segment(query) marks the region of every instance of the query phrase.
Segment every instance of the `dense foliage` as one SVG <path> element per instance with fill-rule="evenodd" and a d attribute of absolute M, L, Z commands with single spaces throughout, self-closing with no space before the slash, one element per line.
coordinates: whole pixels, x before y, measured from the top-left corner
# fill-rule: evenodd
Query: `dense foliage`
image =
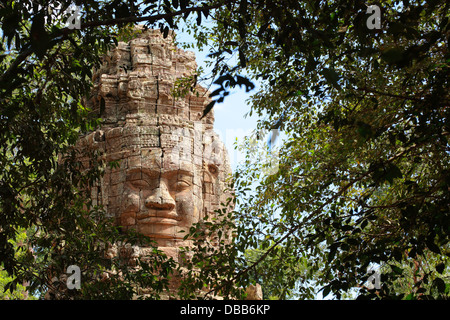
<path fill-rule="evenodd" d="M 198 32 L 201 40 L 212 34 L 215 51 L 218 89 L 212 94 L 222 96 L 227 94 L 228 87 L 243 83 L 239 74 L 245 70 L 250 76 L 262 80 L 262 89 L 251 97 L 252 112 L 266 118 L 259 122 L 259 130 L 283 129 L 289 137 L 281 146 L 278 173 L 270 175 L 257 174 L 262 169 L 259 161 L 249 161 L 234 175 L 239 207 L 238 221 L 248 228 L 241 228 L 236 241 L 242 249 L 257 248 L 265 253 L 248 270 L 265 261 L 266 282 L 278 278 L 289 289 L 300 283 L 300 297 L 311 298 L 309 280 L 322 287 L 324 297 L 331 293 L 338 299 L 356 287 L 360 298 L 397 298 L 420 299 L 449 297 L 449 194 L 450 187 L 449 146 L 449 44 L 450 26 L 448 17 L 449 3 L 435 1 L 386 1 L 379 5 L 382 13 L 380 29 L 369 29 L 366 23 L 371 16 L 364 1 L 242 1 L 221 10 L 214 16 L 215 26 Z M 364 283 L 370 278 L 369 268 L 381 271 L 381 286 L 377 289 Z M 309 273 L 297 272 L 297 277 L 286 280 L 304 259 L 308 259 Z M 231 55 L 237 56 L 237 65 L 227 64 Z M 408 288 L 399 289 L 399 283 L 410 283 Z"/>
<path fill-rule="evenodd" d="M 155 288 L 155 298 L 166 285 L 166 279 L 175 266 L 156 252 L 151 264 L 140 274 L 129 272 L 122 260 L 117 259 L 117 267 L 126 272 L 108 282 L 94 281 L 116 260 L 104 259 L 106 244 L 115 241 L 137 243 L 144 240 L 135 235 L 125 235 L 102 221 L 101 208 L 90 208 L 86 192 L 107 164 L 93 161 L 92 171 L 81 171 L 70 147 L 80 134 L 95 127 L 100 121 L 84 107 L 83 101 L 89 94 L 92 69 L 115 39 L 119 27 L 126 30 L 129 23 L 143 22 L 164 32 L 177 28 L 177 21 L 184 20 L 195 34 L 197 47 L 210 46 L 215 86 L 212 92 L 213 101 L 204 113 L 225 99 L 231 87 L 241 86 L 248 91 L 255 89 L 251 79 L 260 80 L 263 88 L 253 95 L 251 112 L 261 116 L 258 131 L 279 128 L 289 137 L 280 147 L 276 173 L 263 169 L 272 162 L 252 160 L 252 154 L 235 174 L 236 210 L 214 221 L 193 226 L 190 235 L 196 239 L 197 251 L 191 254 L 181 297 L 193 297 L 194 288 L 236 297 L 250 281 L 260 281 L 272 297 L 314 298 L 316 286 L 337 298 L 346 297 L 355 286 L 359 297 L 420 299 L 447 298 L 449 294 L 449 197 L 450 183 L 449 150 L 449 5 L 443 1 L 387 1 L 377 4 L 381 10 L 381 29 L 368 29 L 366 21 L 372 18 L 365 1 L 281 1 L 273 0 L 197 1 L 75 1 L 82 11 L 80 29 L 70 29 L 64 25 L 71 14 L 63 14 L 70 1 L 2 1 L 0 8 L 1 43 L 0 80 L 0 262 L 13 281 L 7 288 L 29 281 L 31 291 L 47 292 L 55 274 L 61 274 L 70 263 L 88 267 L 89 281 L 82 290 L 69 293 L 79 298 L 106 297 L 130 298 L 140 280 Z M 370 266 L 381 272 L 381 287 L 372 289 L 365 284 Z M 27 245 L 15 247 L 14 242 L 24 229 L 28 232 Z M 224 227 L 234 230 L 233 242 L 220 230 Z M 206 234 L 215 236 L 216 248 L 203 239 Z M 166 270 L 160 278 L 148 277 L 155 270 Z M 58 161 L 59 154 L 68 154 L 64 161 Z"/>
<path fill-rule="evenodd" d="M 3 286 L 13 292 L 18 285 L 28 282 L 29 293 L 39 296 L 60 294 L 55 298 L 131 298 L 139 285 L 143 287 L 151 286 L 154 290 L 152 297 L 157 297 L 167 285 L 169 275 L 176 266 L 157 250 L 144 261 L 135 261 L 134 265 L 142 263 L 139 273 L 128 267 L 126 253 L 108 257 L 109 244 L 118 242 L 136 244 L 149 241 L 137 235 L 123 234 L 106 219 L 101 209 L 91 205 L 89 191 L 106 166 L 92 153 L 90 170 L 81 170 L 78 152 L 71 148 L 80 135 L 96 127 L 101 120 L 87 109 L 84 101 L 89 98 L 93 68 L 98 65 L 103 54 L 121 37 L 127 37 L 133 33 L 129 23 L 141 21 L 166 33 L 171 28 L 175 28 L 173 18 L 178 15 L 188 16 L 192 11 L 204 16 L 208 9 L 199 8 L 187 1 L 182 1 L 174 7 L 160 4 L 156 1 L 148 1 L 141 5 L 136 1 L 42 1 L 1 1 L 0 6 L 0 169 L 0 266 L 12 280 Z M 77 265 L 81 268 L 83 280 L 81 290 L 57 290 L 56 285 L 66 285 L 62 279 L 69 265 Z M 24 229 L 29 236 L 20 247 L 14 245 Z M 74 16 L 73 5 L 78 5 L 80 16 Z M 159 276 L 153 276 L 154 270 L 160 270 Z"/>

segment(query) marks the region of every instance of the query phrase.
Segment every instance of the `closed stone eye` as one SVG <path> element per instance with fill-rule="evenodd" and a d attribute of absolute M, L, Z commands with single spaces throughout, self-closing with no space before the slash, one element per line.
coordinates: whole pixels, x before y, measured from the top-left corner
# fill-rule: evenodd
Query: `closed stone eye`
<path fill-rule="evenodd" d="M 135 181 L 130 181 L 130 183 L 133 187 L 138 188 L 148 188 L 150 185 L 147 181 L 143 180 L 133 180 Z"/>
<path fill-rule="evenodd" d="M 191 185 L 192 184 L 188 182 L 183 180 L 177 180 L 173 185 L 174 189 L 178 191 L 181 191 L 186 189 L 190 187 Z"/>

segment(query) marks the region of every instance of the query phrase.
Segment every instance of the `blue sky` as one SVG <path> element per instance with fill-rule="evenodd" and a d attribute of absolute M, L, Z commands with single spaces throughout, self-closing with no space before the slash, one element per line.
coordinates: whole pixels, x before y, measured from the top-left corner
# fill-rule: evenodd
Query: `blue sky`
<path fill-rule="evenodd" d="M 234 143 L 236 138 L 241 139 L 246 135 L 250 134 L 256 127 L 258 117 L 254 115 L 252 117 L 244 115 L 250 111 L 250 105 L 246 102 L 252 94 L 256 93 L 257 87 L 253 90 L 247 93 L 244 88 L 237 87 L 225 99 L 223 103 L 216 103 L 213 109 L 214 110 L 215 122 L 214 126 L 215 130 L 220 136 L 228 151 L 232 169 L 234 169 L 239 161 L 243 159 L 240 153 L 234 148 Z M 209 73 L 205 62 L 207 59 L 208 52 L 195 49 L 188 49 L 196 54 L 196 60 L 199 67 L 202 66 L 205 70 L 205 74 Z M 177 29 L 177 42 L 191 41 L 192 37 Z M 210 91 L 215 90 L 211 86 Z"/>

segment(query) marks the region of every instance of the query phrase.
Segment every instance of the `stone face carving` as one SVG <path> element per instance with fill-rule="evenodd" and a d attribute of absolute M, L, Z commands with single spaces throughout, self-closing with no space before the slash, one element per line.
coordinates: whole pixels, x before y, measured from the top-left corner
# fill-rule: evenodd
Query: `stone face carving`
<path fill-rule="evenodd" d="M 201 120 L 203 109 L 210 101 L 206 90 L 198 85 L 195 93 L 189 92 L 185 97 L 175 98 L 173 94 L 176 79 L 193 75 L 197 67 L 194 54 L 174 47 L 172 33 L 165 40 L 159 30 L 149 30 L 127 43 L 121 42 L 106 56 L 103 66 L 95 73 L 93 96 L 90 107 L 103 119 L 101 128 L 80 139 L 80 148 L 98 151 L 106 162 L 117 161 L 117 166 L 112 168 L 107 167 L 104 176 L 92 192 L 94 204 L 103 205 L 107 212 L 123 229 L 134 229 L 152 238 L 171 257 L 178 260 L 178 248 L 189 244 L 182 239 L 192 225 L 207 216 L 213 216 L 216 209 L 231 196 L 226 190 L 226 180 L 231 172 L 226 149 L 213 129 L 214 116 L 212 112 Z"/>

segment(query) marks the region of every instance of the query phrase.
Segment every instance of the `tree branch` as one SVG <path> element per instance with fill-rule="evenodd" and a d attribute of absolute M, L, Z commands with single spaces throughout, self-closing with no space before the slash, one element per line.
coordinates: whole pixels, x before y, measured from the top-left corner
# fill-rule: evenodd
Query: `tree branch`
<path fill-rule="evenodd" d="M 163 14 L 159 14 L 151 16 L 137 17 L 128 17 L 116 19 L 111 19 L 103 21 L 95 21 L 83 23 L 81 25 L 81 30 L 94 27 L 114 25 L 122 23 L 141 22 L 145 21 L 152 22 L 163 19 L 177 16 L 192 12 L 215 9 L 225 5 L 225 3 L 214 4 L 216 5 L 207 6 L 186 8 L 181 10 Z M 14 71 L 18 68 L 20 64 L 28 58 L 33 52 L 31 45 L 30 45 L 18 55 L 14 61 L 10 66 L 0 77 L 0 82 L 6 82 Z M 63 28 L 50 35 L 51 40 L 52 39 L 50 48 L 62 40 L 67 38 L 68 35 L 78 30 L 78 29 Z"/>
<path fill-rule="evenodd" d="M 367 93 L 367 92 L 372 93 L 376 93 L 374 94 L 381 95 L 396 98 L 410 100 L 416 101 L 423 102 L 423 100 L 417 97 L 413 96 L 407 96 L 395 94 L 384 92 L 379 91 L 371 88 L 365 87 L 361 87 L 363 88 L 358 88 L 358 89 L 363 91 Z"/>
<path fill-rule="evenodd" d="M 209 6 L 195 7 L 187 8 L 169 13 L 153 15 L 154 16 L 134 17 L 128 17 L 116 19 L 111 19 L 103 21 L 95 21 L 83 23 L 81 25 L 81 29 L 84 29 L 92 27 L 102 26 L 113 25 L 121 23 L 142 22 L 146 21 L 147 22 L 152 22 L 163 19 L 177 16 L 182 15 L 186 13 L 196 12 L 206 10 L 216 9 L 220 7 L 226 5 L 223 3 L 221 4 L 217 4 Z M 75 31 L 75 29 L 71 29 L 65 28 L 64 30 L 71 31 L 68 33 Z"/>
<path fill-rule="evenodd" d="M 304 222 L 296 225 L 290 228 L 285 235 L 268 248 L 260 257 L 260 258 L 253 263 L 249 266 L 237 273 L 229 282 L 233 282 L 239 278 L 243 274 L 244 274 L 257 265 L 262 261 L 278 246 L 286 240 L 291 236 L 302 226 Z M 367 171 L 363 174 L 349 182 L 343 187 L 335 194 L 316 209 L 304 220 L 306 221 L 311 219 L 325 209 L 326 206 L 330 204 L 338 198 L 348 190 L 352 186 L 356 183 L 362 180 L 368 176 L 372 173 L 374 169 Z M 410 147 L 395 155 L 386 160 L 385 163 L 389 163 L 398 158 L 402 156 L 416 147 L 415 144 Z M 224 286 L 220 286 L 220 287 L 212 289 L 206 293 L 206 296 L 215 291 L 223 287 Z"/>

